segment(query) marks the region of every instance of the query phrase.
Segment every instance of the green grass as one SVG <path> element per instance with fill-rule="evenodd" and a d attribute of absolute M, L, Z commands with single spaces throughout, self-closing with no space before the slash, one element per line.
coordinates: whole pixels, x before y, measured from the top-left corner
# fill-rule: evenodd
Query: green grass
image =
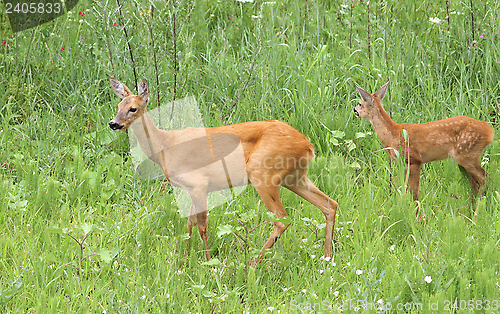
<path fill-rule="evenodd" d="M 500 146 L 497 140 L 487 148 L 483 162 L 489 175 L 488 190 L 480 204 L 479 218 L 471 224 L 470 185 L 451 159 L 426 165 L 422 169 L 420 208 L 427 220 L 418 222 L 410 195 L 404 193 L 404 164 L 390 164 L 370 124 L 355 117 L 352 110 L 358 100 L 354 82 L 371 92 L 390 79 L 391 89 L 383 104 L 395 121 L 419 123 L 461 115 L 488 121 L 497 129 L 500 99 L 500 2 L 477 3 L 449 2 L 449 24 L 446 19 L 446 1 L 314 1 L 287 1 L 243 3 L 235 1 L 184 1 L 173 6 L 159 1 L 128 1 L 119 13 L 115 1 L 81 1 L 72 12 L 44 25 L 15 34 L 11 32 L 4 9 L 0 13 L 0 73 L 0 310 L 6 313 L 146 313 L 184 313 L 331 312 L 326 306 L 344 305 L 343 313 L 355 311 L 348 305 L 364 299 L 373 307 L 361 311 L 368 313 L 430 313 L 449 305 L 450 313 L 468 313 L 469 306 L 480 313 L 497 313 L 500 306 Z M 321 260 L 324 238 L 324 217 L 318 209 L 286 190 L 281 195 L 292 222 L 288 229 L 255 270 L 248 264 L 273 230 L 267 211 L 252 187 L 231 202 L 212 209 L 209 214 L 209 242 L 215 265 L 208 268 L 197 231 L 188 242 L 185 218 L 179 216 L 172 193 L 157 181 L 141 180 L 133 175 L 126 132 L 112 133 L 106 123 L 114 117 L 118 100 L 109 86 L 107 75 L 113 75 L 135 90 L 134 69 L 138 79 L 147 78 L 152 90 L 150 107 L 187 96 L 196 96 L 206 126 L 270 119 L 282 119 L 306 135 L 315 145 L 317 156 L 309 172 L 319 188 L 339 203 L 332 261 Z M 387 307 L 373 309 L 378 300 Z M 132 48 L 133 64 L 127 44 Z M 236 231 L 241 240 L 227 230 Z M 152 26 L 153 41 L 147 25 Z"/>

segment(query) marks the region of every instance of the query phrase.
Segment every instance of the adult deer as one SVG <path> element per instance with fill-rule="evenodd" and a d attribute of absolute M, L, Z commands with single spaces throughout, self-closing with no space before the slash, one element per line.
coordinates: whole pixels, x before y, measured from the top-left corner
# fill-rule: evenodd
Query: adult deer
<path fill-rule="evenodd" d="M 403 123 L 399 124 L 394 122 L 383 108 L 381 101 L 384 97 L 390 82 L 388 82 L 372 95 L 360 87 L 356 86 L 362 98 L 354 109 L 356 116 L 368 120 L 372 125 L 376 133 L 392 160 L 397 158 L 397 150 L 401 156 L 405 156 L 406 161 L 409 165 L 409 182 L 414 201 L 418 200 L 419 192 L 420 171 L 422 164 L 451 157 L 461 166 L 465 169 L 472 184 L 473 195 L 477 196 L 478 189 L 481 198 L 485 183 L 485 171 L 481 166 L 479 160 L 483 151 L 493 140 L 495 130 L 486 122 L 477 120 L 464 116 L 460 116 L 421 124 Z M 478 208 L 475 209 L 474 218 L 477 216 Z"/>
<path fill-rule="evenodd" d="M 288 216 L 280 200 L 279 187 L 281 185 L 294 192 L 320 209 L 326 217 L 326 230 L 324 253 L 326 257 L 331 257 L 333 228 L 338 204 L 319 190 L 307 177 L 307 168 L 314 155 L 313 146 L 306 137 L 284 122 L 274 120 L 268 121 L 251 122 L 212 128 L 189 128 L 171 131 L 160 130 L 153 123 L 146 109 L 149 99 L 149 88 L 146 80 L 142 80 L 138 87 L 138 95 L 134 95 L 127 86 L 110 76 L 110 82 L 114 92 L 122 100 L 118 105 L 118 113 L 109 123 L 110 128 L 115 131 L 129 127 L 136 137 L 141 148 L 150 159 L 160 166 L 165 176 L 172 185 L 185 189 L 191 198 L 191 207 L 186 227 L 191 235 L 192 227 L 197 225 L 205 246 L 206 259 L 211 259 L 207 238 L 207 193 L 234 186 L 248 184 L 246 178 L 252 183 L 269 211 L 279 218 Z M 271 248 L 288 226 L 281 222 L 277 221 L 271 234 L 261 249 L 261 260 L 264 250 Z M 239 158 L 224 150 L 224 147 L 234 147 L 234 137 L 242 145 L 243 155 Z M 223 161 L 224 171 L 217 165 L 217 161 Z"/>

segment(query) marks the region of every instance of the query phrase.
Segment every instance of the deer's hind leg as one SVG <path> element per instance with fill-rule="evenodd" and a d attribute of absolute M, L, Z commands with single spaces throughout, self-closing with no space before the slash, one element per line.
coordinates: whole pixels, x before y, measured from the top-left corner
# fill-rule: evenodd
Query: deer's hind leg
<path fill-rule="evenodd" d="M 322 211 L 326 219 L 326 231 L 324 249 L 324 254 L 327 258 L 332 256 L 332 247 L 333 229 L 335 224 L 336 210 L 337 212 L 338 203 L 323 193 L 304 175 L 304 176 L 297 178 L 291 182 L 287 182 L 290 180 L 285 180 L 283 186 L 287 188 L 317 207 Z"/>
<path fill-rule="evenodd" d="M 480 200 L 484 191 L 485 183 L 486 172 L 481 166 L 479 162 L 479 156 L 474 156 L 468 157 L 459 157 L 455 159 L 459 165 L 463 167 L 467 173 L 472 186 L 473 202 L 477 199 L 479 193 L 479 200 Z M 474 217 L 475 219 L 478 213 L 479 203 L 478 201 L 478 205 L 474 213 Z"/>
<path fill-rule="evenodd" d="M 275 174 L 273 178 L 272 173 L 262 173 L 258 171 L 255 171 L 249 174 L 249 179 L 254 186 L 266 207 L 271 213 L 275 214 L 276 218 L 280 218 L 288 216 L 281 202 L 279 192 L 280 176 Z M 279 222 L 274 222 L 274 227 L 271 234 L 261 249 L 260 258 L 261 260 L 263 258 L 264 250 L 271 248 L 288 227 L 289 226 Z"/>

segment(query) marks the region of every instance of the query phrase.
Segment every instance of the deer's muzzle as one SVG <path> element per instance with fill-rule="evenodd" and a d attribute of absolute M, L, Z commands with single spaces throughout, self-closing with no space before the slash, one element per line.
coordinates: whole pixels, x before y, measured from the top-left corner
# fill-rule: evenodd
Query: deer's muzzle
<path fill-rule="evenodd" d="M 109 124 L 110 128 L 115 131 L 119 130 L 123 128 L 123 125 L 121 125 L 113 121 L 110 121 Z"/>
<path fill-rule="evenodd" d="M 356 116 L 359 117 L 359 114 L 357 110 L 356 111 L 356 107 L 353 108 L 355 109 L 353 109 Z"/>

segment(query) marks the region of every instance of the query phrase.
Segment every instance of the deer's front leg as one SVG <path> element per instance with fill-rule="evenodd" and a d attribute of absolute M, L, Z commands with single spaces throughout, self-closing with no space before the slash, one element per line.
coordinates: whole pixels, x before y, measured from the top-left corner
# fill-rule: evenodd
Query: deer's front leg
<path fill-rule="evenodd" d="M 417 162 L 416 163 L 414 162 L 415 163 L 410 163 L 409 174 L 409 183 L 413 196 L 413 201 L 417 201 L 418 200 L 419 192 L 420 172 L 421 168 L 421 163 Z M 418 205 L 417 203 L 416 212 L 417 217 L 419 217 L 419 210 Z"/>
<path fill-rule="evenodd" d="M 410 163 L 409 176 L 409 183 L 413 196 L 413 200 L 416 201 L 418 200 L 419 192 L 420 171 L 421 167 L 421 163 Z"/>
<path fill-rule="evenodd" d="M 199 187 L 194 187 L 188 191 L 191 197 L 192 203 L 190 215 L 190 219 L 194 218 L 195 221 L 198 227 L 199 232 L 204 242 L 205 247 L 205 251 L 207 260 L 210 260 L 210 255 L 208 243 L 207 232 L 207 186 L 197 186 Z M 189 219 L 188 221 L 188 229 L 189 227 Z"/>

